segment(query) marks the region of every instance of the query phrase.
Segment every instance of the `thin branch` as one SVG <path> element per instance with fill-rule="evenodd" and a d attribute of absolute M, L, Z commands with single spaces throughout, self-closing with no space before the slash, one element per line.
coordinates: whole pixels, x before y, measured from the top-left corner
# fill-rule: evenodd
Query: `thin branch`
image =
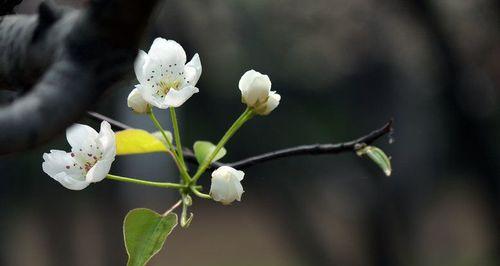
<path fill-rule="evenodd" d="M 164 213 L 163 214 L 162 216 L 166 216 L 167 215 L 173 211 L 181 205 L 182 201 L 183 200 L 180 200 L 178 201 L 173 205 Z"/>
<path fill-rule="evenodd" d="M 357 144 L 371 144 L 383 136 L 393 132 L 393 121 L 392 119 L 381 127 L 365 135 L 350 141 L 339 143 L 316 144 L 296 146 L 279 150 L 273 151 L 250 157 L 230 163 L 213 162 L 210 167 L 214 168 L 226 165 L 239 169 L 243 169 L 266 162 L 282 158 L 307 155 L 336 154 L 346 152 L 353 152 L 357 149 Z M 99 121 L 104 120 L 109 122 L 114 128 L 119 130 L 130 129 L 131 127 L 120 122 L 114 120 L 101 114 L 91 115 L 94 112 L 89 112 L 90 117 Z M 184 157 L 186 161 L 197 165 L 197 161 L 192 151 L 188 149 L 184 149 Z"/>
<path fill-rule="evenodd" d="M 336 154 L 344 152 L 351 152 L 355 151 L 358 144 L 371 144 L 379 138 L 393 131 L 393 126 L 392 128 L 393 121 L 391 120 L 382 127 L 373 131 L 366 135 L 350 141 L 341 143 L 331 144 L 321 144 L 303 145 L 270 152 L 250 157 L 236 162 L 224 164 L 216 162 L 214 166 L 220 166 L 225 165 L 240 169 L 248 168 L 248 167 L 265 162 L 282 158 L 304 155 Z"/>
<path fill-rule="evenodd" d="M 102 114 L 90 111 L 89 112 L 88 110 L 87 115 L 94 119 L 96 119 L 102 121 L 106 121 L 114 128 L 116 128 L 120 130 L 129 129 L 133 128 L 132 127 L 103 115 Z"/>

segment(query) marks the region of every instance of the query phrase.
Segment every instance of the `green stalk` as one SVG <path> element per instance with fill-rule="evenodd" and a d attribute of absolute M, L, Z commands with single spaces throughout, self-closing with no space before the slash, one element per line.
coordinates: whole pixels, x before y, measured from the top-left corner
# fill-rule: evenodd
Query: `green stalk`
<path fill-rule="evenodd" d="M 154 124 L 160 131 L 164 138 L 167 144 L 168 148 L 174 156 L 174 160 L 179 169 L 180 172 L 183 179 L 186 184 L 190 183 L 190 178 L 188 173 L 187 172 L 185 165 L 181 163 L 181 159 L 179 157 L 173 145 L 168 138 L 165 132 L 165 131 L 155 116 L 151 107 L 149 107 L 148 113 L 150 117 L 150 118 Z M 183 158 L 182 157 L 182 162 L 184 162 Z"/>
<path fill-rule="evenodd" d="M 191 186 L 190 188 L 193 193 L 194 194 L 199 197 L 201 198 L 208 199 L 212 199 L 212 197 L 208 194 L 203 193 L 199 191 L 196 187 Z"/>
<path fill-rule="evenodd" d="M 185 186 L 187 185 L 175 183 L 161 182 L 156 182 L 148 181 L 137 179 L 125 177 L 114 175 L 109 174 L 105 177 L 108 179 L 123 182 L 131 183 L 149 186 L 164 188 L 172 188 L 179 189 L 187 187 Z"/>
<path fill-rule="evenodd" d="M 177 120 L 176 112 L 174 107 L 170 107 L 170 113 L 173 126 L 174 130 L 174 134 L 175 142 L 177 150 L 177 154 L 178 154 L 181 165 L 187 170 L 187 168 L 185 164 L 184 159 L 182 148 L 181 140 L 180 136 L 180 132 Z"/>
<path fill-rule="evenodd" d="M 196 184 L 195 183 L 201 176 L 207 168 L 212 162 L 216 155 L 220 150 L 242 125 L 252 117 L 254 113 L 251 109 L 247 108 L 226 132 L 216 146 L 214 150 L 210 155 L 207 160 L 202 163 L 195 174 L 192 179 L 192 183 Z"/>
<path fill-rule="evenodd" d="M 176 156 L 177 158 L 177 154 L 175 154 L 175 150 L 172 144 L 168 138 L 165 132 L 165 131 L 155 116 L 151 107 L 149 107 L 148 113 L 150 118 L 154 124 L 159 130 L 163 136 L 167 144 L 169 150 L 171 150 Z"/>

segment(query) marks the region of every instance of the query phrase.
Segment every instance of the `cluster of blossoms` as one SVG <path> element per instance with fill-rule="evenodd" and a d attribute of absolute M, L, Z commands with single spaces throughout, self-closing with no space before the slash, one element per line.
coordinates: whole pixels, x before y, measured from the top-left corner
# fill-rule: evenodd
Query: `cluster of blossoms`
<path fill-rule="evenodd" d="M 151 114 L 152 107 L 163 109 L 179 107 L 200 90 L 196 86 L 202 72 L 200 56 L 196 53 L 188 63 L 185 51 L 177 42 L 160 38 L 156 38 L 148 52 L 140 51 L 134 66 L 136 77 L 139 82 L 128 96 L 127 105 L 135 112 L 141 114 Z M 67 130 L 67 139 L 71 147 L 71 152 L 53 150 L 43 155 L 44 161 L 42 165 L 44 172 L 68 189 L 79 190 L 83 189 L 93 182 L 99 182 L 108 176 L 111 165 L 114 160 L 116 153 L 115 135 L 108 122 L 102 122 L 100 133 L 87 126 L 78 124 L 71 127 Z M 238 85 L 242 95 L 242 102 L 247 105 L 246 118 L 256 115 L 267 115 L 279 105 L 280 95 L 271 89 L 271 82 L 268 76 L 253 70 L 248 70 L 241 78 Z M 229 204 L 235 200 L 241 200 L 241 196 L 244 191 L 241 182 L 245 173 L 228 166 L 222 166 L 212 172 L 212 177 L 209 197 L 224 204 Z M 198 171 L 192 179 L 188 176 L 185 181 L 187 185 L 194 183 L 212 161 L 218 150 L 215 150 L 208 161 L 203 162 Z M 170 143 L 169 150 L 175 153 L 173 147 Z M 178 151 L 176 155 L 182 157 L 182 152 Z M 224 143 L 217 146 L 220 149 Z M 243 119 L 239 125 L 244 123 Z"/>

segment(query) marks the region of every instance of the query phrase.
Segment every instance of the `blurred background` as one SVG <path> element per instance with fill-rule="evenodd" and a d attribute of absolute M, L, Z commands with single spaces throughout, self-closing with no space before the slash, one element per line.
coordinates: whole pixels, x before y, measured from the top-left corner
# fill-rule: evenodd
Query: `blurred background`
<path fill-rule="evenodd" d="M 211 1 L 169 0 L 159 8 L 143 46 L 146 50 L 156 36 L 177 40 L 186 50 L 189 58 L 198 51 L 202 60 L 203 74 L 198 85 L 200 91 L 178 110 L 184 144 L 190 147 L 195 140 L 217 141 L 243 109 L 236 83 L 246 70 L 253 68 L 270 76 L 275 90 L 282 95 L 281 106 L 268 117 L 252 119 L 226 146 L 229 152 L 223 161 L 233 161 L 264 152 L 301 144 L 340 142 L 356 138 L 381 126 L 391 118 L 395 119 L 394 143 L 390 145 L 387 136 L 374 143 L 392 156 L 394 175 L 388 179 L 371 161 L 350 154 L 298 157 L 265 163 L 246 170 L 243 200 L 230 206 L 199 200 L 192 207 L 195 217 L 189 230 L 175 228 L 164 248 L 149 265 L 265 266 L 336 265 L 500 265 L 500 3 L 493 0 L 383 0 L 320 0 L 310 1 L 288 0 L 267 1 L 257 0 Z M 68 191 L 41 171 L 42 153 L 52 149 L 69 149 L 62 133 L 59 138 L 33 151 L 0 158 L 0 266 L 126 265 L 121 228 L 123 217 L 131 208 L 146 207 L 162 213 L 179 197 L 174 191 L 105 181 L 78 192 Z M 176 181 L 178 177 L 173 164 L 164 154 L 118 157 L 111 173 L 152 180 Z M 126 106 L 126 98 L 136 82 L 123 84 L 97 102 L 95 110 L 130 125 L 154 131 L 154 127 L 147 117 L 133 114 Z M 34 13 L 39 1 L 26 0 L 16 9 L 20 13 Z M 86 1 L 58 2 L 83 8 Z M 170 127 L 165 111 L 159 116 L 166 127 Z M 91 120 L 81 121 L 97 128 L 99 124 Z M 203 183 L 209 188 L 209 178 L 205 175 Z"/>

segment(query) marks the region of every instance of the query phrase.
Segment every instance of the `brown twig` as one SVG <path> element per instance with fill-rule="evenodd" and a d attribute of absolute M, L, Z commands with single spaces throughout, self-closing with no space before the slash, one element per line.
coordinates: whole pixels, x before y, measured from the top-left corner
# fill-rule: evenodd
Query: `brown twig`
<path fill-rule="evenodd" d="M 232 166 L 233 168 L 242 169 L 268 161 L 289 157 L 303 155 L 337 154 L 343 152 L 348 152 L 355 151 L 358 144 L 370 144 L 379 138 L 389 133 L 394 129 L 392 127 L 393 121 L 391 120 L 380 128 L 373 131 L 366 135 L 351 141 L 333 144 L 318 144 L 304 145 L 278 150 L 254 156 L 238 161 L 231 163 L 225 164 L 219 163 L 222 165 Z"/>
<path fill-rule="evenodd" d="M 273 151 L 250 157 L 235 162 L 229 163 L 215 162 L 211 164 L 211 168 L 219 167 L 224 165 L 233 167 L 239 169 L 243 169 L 265 162 L 288 157 L 306 155 L 335 154 L 346 152 L 351 152 L 355 151 L 358 144 L 365 144 L 369 145 L 381 137 L 388 134 L 392 133 L 393 129 L 393 121 L 392 119 L 384 125 L 384 126 L 356 139 L 350 141 L 339 143 L 316 144 L 296 146 L 279 150 Z M 92 119 L 108 121 L 115 129 L 121 130 L 133 128 L 129 126 L 98 113 L 93 112 L 89 112 L 89 115 Z M 192 151 L 188 149 L 184 149 L 184 157 L 186 161 L 197 165 L 197 160 Z"/>

